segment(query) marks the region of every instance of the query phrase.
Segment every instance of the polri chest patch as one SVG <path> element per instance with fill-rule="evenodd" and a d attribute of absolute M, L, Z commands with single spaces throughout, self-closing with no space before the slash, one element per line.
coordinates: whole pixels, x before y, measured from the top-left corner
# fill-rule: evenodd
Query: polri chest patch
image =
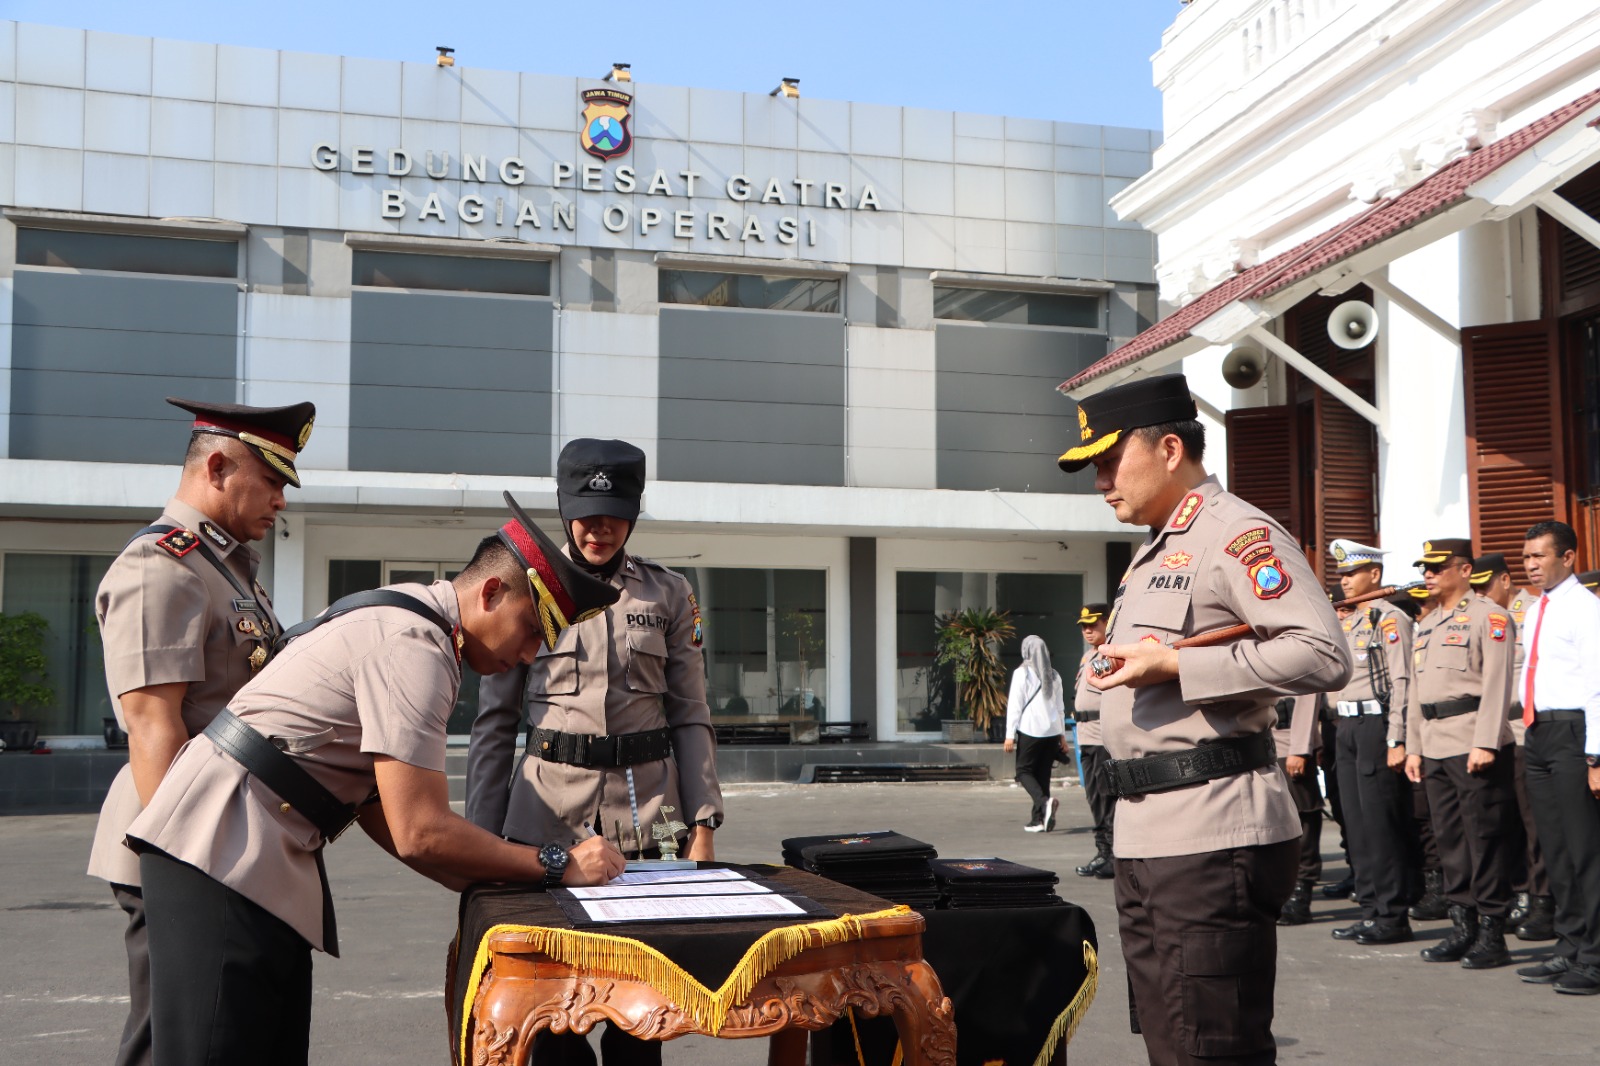
<path fill-rule="evenodd" d="M 625 623 L 627 628 L 666 631 L 670 622 L 665 616 L 645 611 L 629 612 L 625 614 Z"/>

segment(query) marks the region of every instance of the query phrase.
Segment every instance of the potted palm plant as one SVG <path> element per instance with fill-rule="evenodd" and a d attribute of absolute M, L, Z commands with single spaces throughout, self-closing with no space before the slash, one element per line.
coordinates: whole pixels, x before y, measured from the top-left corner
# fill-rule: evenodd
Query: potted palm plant
<path fill-rule="evenodd" d="M 956 719 L 942 721 L 944 740 L 971 742 L 977 730 L 987 734 L 991 723 L 1004 718 L 1007 693 L 1005 671 L 1000 659 L 1001 647 L 1016 635 L 1008 612 L 982 608 L 969 608 L 937 617 L 936 664 L 951 668 L 956 684 Z"/>
<path fill-rule="evenodd" d="M 45 675 L 47 661 L 43 645 L 49 622 L 34 611 L 9 615 L 0 613 L 0 738 L 1 750 L 31 751 L 37 737 L 37 722 L 23 717 L 25 711 L 45 709 L 54 701 L 54 691 Z"/>

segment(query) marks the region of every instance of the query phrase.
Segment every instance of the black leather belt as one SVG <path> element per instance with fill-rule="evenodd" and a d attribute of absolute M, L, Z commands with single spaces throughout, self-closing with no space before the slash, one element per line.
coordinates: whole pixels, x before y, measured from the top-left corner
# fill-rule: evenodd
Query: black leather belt
<path fill-rule="evenodd" d="M 1585 720 L 1585 712 L 1580 709 L 1551 709 L 1549 710 L 1535 710 L 1534 715 L 1535 721 L 1546 723 L 1571 720 Z"/>
<path fill-rule="evenodd" d="M 597 735 L 564 732 L 546 728 L 530 727 L 527 732 L 525 747 L 529 755 L 548 761 L 583 767 L 628 766 L 661 760 L 671 755 L 670 728 L 666 727 L 631 734 Z"/>
<path fill-rule="evenodd" d="M 1435 703 L 1425 703 L 1420 706 L 1424 720 L 1433 720 L 1453 717 L 1477 711 L 1480 705 L 1480 699 L 1476 697 L 1468 697 L 1452 700 L 1442 701 Z"/>
<path fill-rule="evenodd" d="M 1135 759 L 1108 761 L 1104 766 L 1109 791 L 1117 797 L 1164 791 L 1267 767 L 1276 764 L 1276 742 L 1269 731 L 1242 738 L 1226 738 L 1188 749 Z"/>
<path fill-rule="evenodd" d="M 1100 718 L 1101 712 L 1097 710 L 1089 710 L 1087 711 L 1075 711 L 1073 716 L 1075 721 L 1079 723 L 1097 722 Z"/>

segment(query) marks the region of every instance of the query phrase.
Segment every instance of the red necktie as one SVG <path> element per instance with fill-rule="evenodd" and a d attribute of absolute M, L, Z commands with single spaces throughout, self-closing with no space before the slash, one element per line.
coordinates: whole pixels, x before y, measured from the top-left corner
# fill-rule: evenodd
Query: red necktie
<path fill-rule="evenodd" d="M 1542 593 L 1539 602 L 1539 613 L 1534 629 L 1533 637 L 1529 647 L 1525 676 L 1525 688 L 1522 719 L 1525 726 L 1531 726 L 1534 721 L 1535 710 L 1534 701 L 1534 685 L 1538 654 L 1538 642 L 1548 603 L 1548 593 Z"/>

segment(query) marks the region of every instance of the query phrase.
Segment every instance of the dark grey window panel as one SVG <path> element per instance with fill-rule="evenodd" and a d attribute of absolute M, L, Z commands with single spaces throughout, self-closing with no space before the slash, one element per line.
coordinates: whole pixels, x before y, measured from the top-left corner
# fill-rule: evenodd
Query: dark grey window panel
<path fill-rule="evenodd" d="M 683 358 L 772 363 L 804 363 L 843 366 L 845 324 L 841 317 L 777 312 L 662 307 L 660 314 L 660 354 L 663 361 Z"/>
<path fill-rule="evenodd" d="M 936 367 L 938 371 L 1054 377 L 1056 385 L 1106 355 L 1106 336 L 1099 334 L 1028 327 L 1013 327 L 1001 324 L 958 324 L 941 322 L 936 325 Z"/>
<path fill-rule="evenodd" d="M 12 329 L 9 453 L 13 458 L 174 464 L 181 459 L 193 418 L 165 403 L 165 396 L 176 395 L 212 402 L 235 401 L 237 293 L 232 285 L 180 280 L 65 274 L 19 270 L 13 277 L 17 323 Z"/>
<path fill-rule="evenodd" d="M 660 303 L 735 308 L 769 309 L 821 313 L 839 313 L 842 279 L 831 277 L 825 278 L 757 275 L 741 273 L 721 273 L 662 269 L 658 273 L 658 298 Z"/>
<path fill-rule="evenodd" d="M 946 372 L 936 379 L 938 408 L 942 411 L 954 410 L 994 414 L 1014 414 L 1076 418 L 1076 404 L 1056 391 L 1056 387 L 1064 379 L 1058 375 L 1040 376 L 1007 375 L 1002 373 L 979 374 Z"/>
<path fill-rule="evenodd" d="M 550 292 L 551 262 L 542 260 L 502 259 L 462 256 L 447 256 L 356 250 L 352 255 L 352 284 L 367 286 L 548 296 Z"/>
<path fill-rule="evenodd" d="M 660 425 L 674 427 L 674 432 L 662 435 L 680 439 L 729 442 L 824 445 L 843 447 L 844 411 L 843 407 L 799 404 L 663 399 L 660 404 Z"/>
<path fill-rule="evenodd" d="M 350 469 L 541 476 L 551 474 L 552 304 L 546 300 L 423 293 L 357 292 L 352 297 Z"/>
<path fill-rule="evenodd" d="M 1079 442 L 1080 436 L 1075 410 L 1072 418 L 1017 415 L 1001 417 L 986 413 L 940 411 L 937 416 L 937 428 L 941 450 L 949 450 L 946 441 L 959 441 L 959 450 L 982 451 L 1049 451 L 1055 456 Z"/>
<path fill-rule="evenodd" d="M 1040 326 L 1065 326 L 1096 329 L 1103 327 L 1101 297 L 1054 293 L 1037 293 L 934 286 L 934 316 L 939 319 L 1010 323 Z"/>
<path fill-rule="evenodd" d="M 232 278 L 238 273 L 239 244 L 234 240 L 220 241 L 145 235 L 97 233 L 27 228 L 17 230 L 17 263 L 27 265 Z"/>
<path fill-rule="evenodd" d="M 232 283 L 19 270 L 14 274 L 13 321 L 18 325 L 64 325 L 88 329 L 219 335 L 235 338 L 238 330 L 238 290 Z"/>
<path fill-rule="evenodd" d="M 751 364 L 749 372 L 731 371 L 727 360 L 680 358 L 661 365 L 659 388 L 662 399 L 746 400 L 755 397 L 787 403 L 839 406 L 843 402 L 845 370 L 840 366 L 813 364 Z"/>
<path fill-rule="evenodd" d="M 983 451 L 945 452 L 939 452 L 938 487 L 942 489 L 984 491 L 990 489 L 1055 493 L 1089 493 L 1093 491 L 1093 469 L 1071 475 L 1062 472 L 1056 464 L 1059 451 L 1043 453 L 1020 451 L 1000 453 Z"/>
<path fill-rule="evenodd" d="M 843 483 L 843 446 L 796 445 L 763 443 L 724 443 L 693 440 L 659 439 L 657 449 L 660 477 L 665 480 L 768 484 L 839 485 Z"/>

